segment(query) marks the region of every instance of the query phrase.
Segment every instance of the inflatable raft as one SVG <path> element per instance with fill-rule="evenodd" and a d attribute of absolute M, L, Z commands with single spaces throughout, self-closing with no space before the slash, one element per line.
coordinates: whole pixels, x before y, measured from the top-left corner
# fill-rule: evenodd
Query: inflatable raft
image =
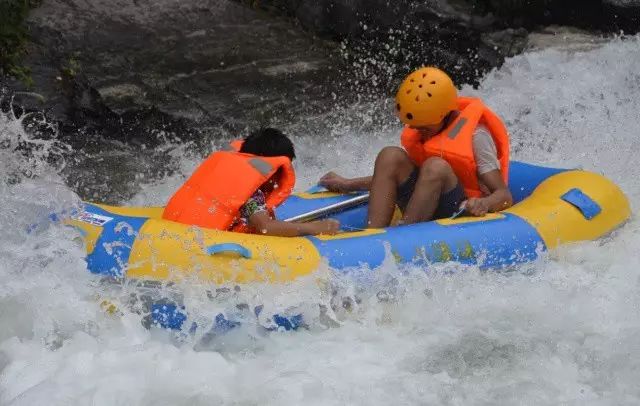
<path fill-rule="evenodd" d="M 285 282 L 313 273 L 325 260 L 332 269 L 341 270 L 364 266 L 374 269 L 390 254 L 399 263 L 411 262 L 426 266 L 434 262 L 455 261 L 467 264 L 476 264 L 483 268 L 499 268 L 533 260 L 542 252 L 566 243 L 597 239 L 611 233 L 631 216 L 628 200 L 616 185 L 601 175 L 580 170 L 553 169 L 512 161 L 509 184 L 514 200 L 514 206 L 502 212 L 489 214 L 483 217 L 462 217 L 380 229 L 365 229 L 367 207 L 365 203 L 331 216 L 340 220 L 344 231 L 334 236 L 317 236 L 286 238 L 205 229 L 167 221 L 161 219 L 162 207 L 116 207 L 86 202 L 83 210 L 67 219 L 66 223 L 80 230 L 86 244 L 88 269 L 93 273 L 106 276 L 150 280 L 172 280 L 194 277 L 215 283 Z M 284 219 L 354 198 L 350 195 L 322 192 L 295 194 L 277 209 L 276 216 Z"/>

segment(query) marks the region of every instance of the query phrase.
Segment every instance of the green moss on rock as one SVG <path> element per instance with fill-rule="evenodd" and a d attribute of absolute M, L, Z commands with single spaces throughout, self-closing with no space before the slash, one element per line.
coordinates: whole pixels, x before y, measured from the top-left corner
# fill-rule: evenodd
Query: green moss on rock
<path fill-rule="evenodd" d="M 5 76 L 12 76 L 22 81 L 28 86 L 32 86 L 32 80 L 30 76 L 30 70 L 21 64 L 21 58 L 26 50 L 26 46 L 29 40 L 29 34 L 28 29 L 25 24 L 26 19 L 30 10 L 40 4 L 42 0 L 0 0 L 0 75 Z"/>

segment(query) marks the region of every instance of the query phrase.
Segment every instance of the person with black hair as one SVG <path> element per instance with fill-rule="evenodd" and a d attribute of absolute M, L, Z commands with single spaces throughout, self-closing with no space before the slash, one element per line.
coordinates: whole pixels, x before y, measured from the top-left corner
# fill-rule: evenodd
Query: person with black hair
<path fill-rule="evenodd" d="M 320 234 L 335 234 L 339 229 L 339 222 L 331 219 L 301 223 L 287 222 L 276 220 L 273 215 L 273 209 L 284 201 L 292 192 L 295 181 L 295 174 L 291 163 L 295 156 L 294 146 L 288 137 L 279 130 L 271 128 L 262 128 L 253 132 L 243 140 L 231 142 L 231 151 L 218 151 L 213 153 L 200 165 L 186 182 L 170 199 L 163 213 L 164 219 L 202 227 L 239 232 L 249 232 L 280 236 L 294 236 Z"/>
<path fill-rule="evenodd" d="M 292 161 L 296 158 L 293 144 L 289 138 L 279 130 L 271 128 L 262 128 L 253 132 L 247 137 L 243 141 L 240 146 L 239 152 L 268 157 L 279 156 L 286 156 Z"/>

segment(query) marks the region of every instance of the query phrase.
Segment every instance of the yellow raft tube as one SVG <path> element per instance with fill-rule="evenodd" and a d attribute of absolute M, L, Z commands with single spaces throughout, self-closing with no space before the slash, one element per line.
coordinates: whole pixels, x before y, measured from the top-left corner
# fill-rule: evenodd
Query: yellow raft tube
<path fill-rule="evenodd" d="M 397 262 L 411 262 L 426 265 L 434 262 L 455 261 L 467 264 L 477 264 L 484 268 L 498 268 L 533 260 L 544 250 L 552 249 L 561 244 L 601 238 L 622 225 L 631 216 L 629 202 L 619 187 L 603 176 L 585 171 L 548 168 L 512 161 L 509 184 L 516 204 L 507 210 L 482 217 L 463 217 L 410 225 L 342 233 L 332 236 L 285 238 L 205 229 L 161 220 L 162 207 L 120 207 L 86 203 L 82 211 L 64 221 L 80 230 L 86 243 L 88 269 L 92 272 L 105 276 L 166 281 L 193 277 L 216 284 L 262 282 L 286 282 L 316 272 L 323 260 L 336 271 L 365 266 L 374 269 L 382 263 L 389 248 Z M 277 218 L 287 218 L 353 197 L 322 192 L 297 194 L 288 199 L 276 212 Z M 332 216 L 340 220 L 346 231 L 365 227 L 367 206 L 363 204 Z"/>

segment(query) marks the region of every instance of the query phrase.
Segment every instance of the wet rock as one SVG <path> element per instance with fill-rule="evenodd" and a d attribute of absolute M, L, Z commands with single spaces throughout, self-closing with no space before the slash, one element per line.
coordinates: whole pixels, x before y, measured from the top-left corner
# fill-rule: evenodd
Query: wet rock
<path fill-rule="evenodd" d="M 152 3 L 132 0 L 45 0 L 29 15 L 28 24 L 32 39 L 23 62 L 30 69 L 34 85 L 31 90 L 12 78 L 1 78 L 0 87 L 8 88 L 10 96 L 3 98 L 3 108 L 13 108 L 19 111 L 44 111 L 50 123 L 54 123 L 59 137 L 74 148 L 64 172 L 71 185 L 82 197 L 116 202 L 129 197 L 141 182 L 164 176 L 175 168 L 166 148 L 154 148 L 162 144 L 188 142 L 199 155 L 210 153 L 212 138 L 243 136 L 246 130 L 264 124 L 279 125 L 330 109 L 335 103 L 334 96 L 340 85 L 335 79 L 338 62 L 334 52 L 336 44 L 314 38 L 285 19 L 271 16 L 232 2 L 217 0 L 159 0 Z M 36 92 L 37 97 L 20 92 Z"/>
<path fill-rule="evenodd" d="M 491 48 L 501 57 L 510 57 L 519 54 L 527 47 L 529 34 L 527 30 L 522 28 L 516 29 L 509 28 L 504 30 L 486 33 L 482 35 L 482 43 L 491 50 Z"/>
<path fill-rule="evenodd" d="M 526 35 L 535 25 L 563 21 L 612 27 L 604 10 L 624 9 L 627 17 L 633 14 L 635 1 L 584 2 L 576 0 L 426 0 L 291 0 L 231 1 L 159 0 L 152 4 L 133 0 L 45 0 L 30 16 L 29 25 L 33 40 L 24 63 L 31 68 L 36 91 L 44 96 L 46 112 L 61 122 L 69 134 L 83 130 L 114 140 L 140 142 L 157 126 L 170 127 L 180 139 L 199 139 L 204 134 L 214 137 L 234 135 L 260 123 L 294 121 L 305 114 L 324 111 L 333 104 L 332 95 L 343 93 L 341 99 L 369 93 L 391 92 L 403 74 L 421 64 L 435 64 L 448 70 L 459 83 L 474 83 L 485 71 L 501 64 L 504 58 L 521 52 L 527 44 Z M 300 27 L 311 33 L 343 42 L 342 53 L 337 57 L 335 43 L 311 38 Z M 26 109 L 39 107 L 30 100 L 26 100 Z M 21 90 L 14 82 L 9 88 Z M 136 128 L 137 134 L 125 128 Z"/>
<path fill-rule="evenodd" d="M 604 3 L 607 4 L 617 7 L 624 8 L 640 8 L 640 0 L 604 0 Z"/>
<path fill-rule="evenodd" d="M 557 26 L 550 26 L 539 31 L 529 34 L 527 40 L 526 50 L 539 50 L 551 48 L 572 52 L 588 51 L 605 44 L 610 40 L 600 35 L 594 34 L 587 31 L 571 27 Z"/>
<path fill-rule="evenodd" d="M 305 29 L 321 34 L 328 34 L 336 38 L 352 37 L 362 34 L 368 26 L 373 27 L 386 28 L 394 25 L 401 20 L 410 7 L 410 2 L 401 0 L 390 2 L 386 0 L 363 0 L 341 1 L 319 1 L 303 0 L 297 6 L 294 13 L 295 16 Z"/>
<path fill-rule="evenodd" d="M 239 4 L 217 0 L 199 1 L 161 0 L 152 4 L 130 0 L 47 0 L 28 17 L 34 42 L 24 63 L 32 69 L 35 88 L 46 98 L 46 109 L 69 129 L 104 129 L 103 137 L 128 141 L 133 133 L 116 127 L 132 127 L 126 120 L 136 116 L 137 123 L 148 124 L 137 138 L 142 138 L 154 127 L 164 127 L 170 118 L 174 121 L 170 126 L 177 130 L 184 126 L 203 129 L 217 136 L 236 133 L 269 117 L 281 119 L 302 114 L 304 109 L 323 108 L 324 85 L 331 85 L 330 77 L 335 64 L 331 62 L 331 45 L 323 41 L 315 40 L 291 26 L 289 22 L 260 14 Z M 294 101 L 306 94 L 303 98 L 317 99 L 318 103 L 303 103 Z M 187 139 L 191 134 L 187 131 L 176 135 Z"/>
<path fill-rule="evenodd" d="M 614 20 L 612 23 L 612 28 L 632 34 L 637 33 L 640 29 L 640 0 L 603 0 L 605 8 L 604 9 L 607 15 L 614 15 Z"/>
<path fill-rule="evenodd" d="M 33 10 L 28 20 L 32 40 L 23 63 L 31 69 L 34 87 L 30 90 L 11 78 L 0 78 L 12 92 L 31 91 L 14 96 L 12 108 L 43 112 L 58 125 L 60 136 L 78 151 L 67 171 L 93 171 L 96 175 L 78 186 L 84 196 L 100 193 L 110 170 L 118 184 L 128 185 L 114 195 L 123 197 L 136 186 L 135 170 L 151 177 L 162 176 L 170 167 L 166 153 L 153 147 L 169 142 L 190 141 L 202 156 L 210 151 L 211 139 L 241 136 L 248 129 L 263 124 L 278 126 L 289 125 L 306 133 L 326 134 L 329 120 L 320 124 L 300 118 L 315 116 L 333 109 L 337 103 L 349 104 L 367 97 L 374 99 L 391 95 L 404 74 L 422 64 L 433 64 L 448 70 L 458 83 L 476 83 L 484 72 L 503 63 L 504 59 L 532 46 L 530 32 L 549 24 L 571 24 L 599 32 L 638 31 L 636 1 L 528 0 L 233 0 L 157 0 L 151 3 L 134 0 L 44 0 L 41 6 Z M 555 34 L 545 33 L 535 40 L 548 42 Z M 134 159 L 123 166 L 124 155 Z M 371 122 L 382 119 L 373 112 Z"/>
<path fill-rule="evenodd" d="M 250 3 L 267 11 L 283 13 L 297 20 L 302 27 L 318 35 L 347 42 L 349 47 L 348 66 L 372 55 L 382 56 L 383 68 L 370 67 L 379 76 L 386 76 L 384 70 L 392 69 L 397 76 L 410 69 L 404 65 L 436 64 L 450 71 L 458 82 L 474 82 L 479 75 L 503 62 L 504 58 L 518 53 L 526 48 L 526 33 L 540 30 L 549 25 L 567 25 L 604 33 L 622 31 L 630 33 L 640 30 L 639 20 L 635 17 L 634 0 L 585 1 L 581 0 L 440 0 L 420 1 L 310 0 L 282 1 L 275 0 L 263 0 Z M 396 47 L 400 50 L 391 56 L 385 55 L 387 49 Z M 393 41 L 388 40 L 390 32 L 395 37 Z M 396 84 L 392 79 L 389 88 Z"/>

